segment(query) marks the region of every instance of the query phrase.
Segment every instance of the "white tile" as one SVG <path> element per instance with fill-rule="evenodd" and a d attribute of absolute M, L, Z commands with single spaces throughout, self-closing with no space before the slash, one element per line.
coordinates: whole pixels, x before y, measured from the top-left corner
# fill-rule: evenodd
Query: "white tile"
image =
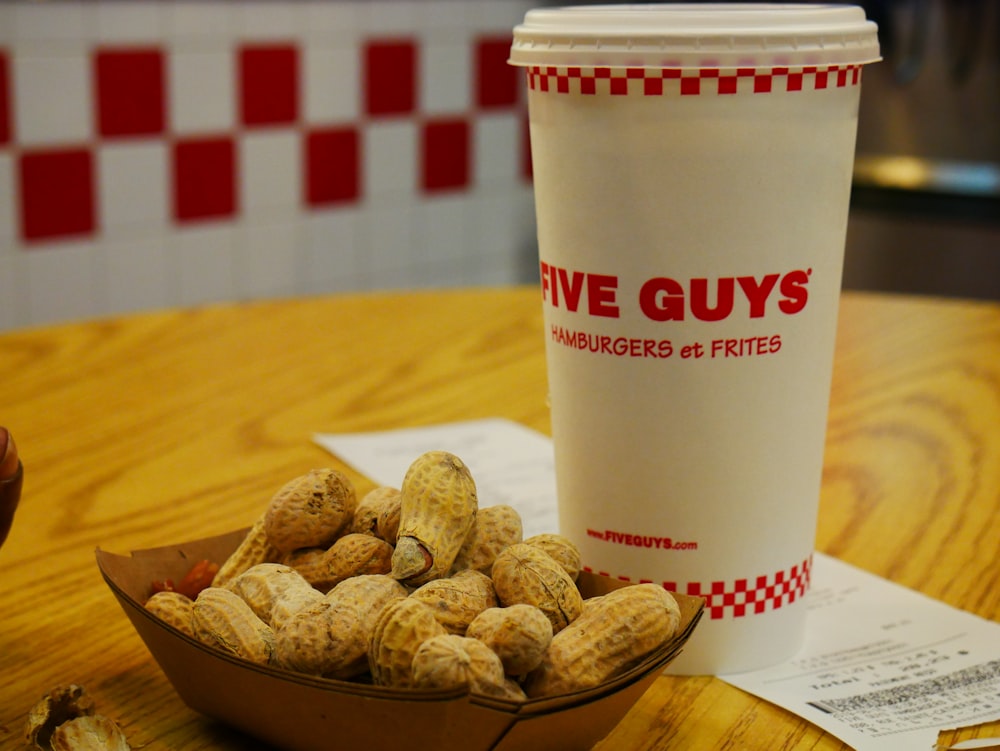
<path fill-rule="evenodd" d="M 132 43 L 162 40 L 167 29 L 166 22 L 167 4 L 150 0 L 123 2 L 119 0 L 99 0 L 95 5 L 98 38 L 102 42 L 118 43 L 123 42 Z"/>
<path fill-rule="evenodd" d="M 472 8 L 477 4 L 460 0 L 425 0 L 419 4 L 415 20 L 421 30 L 442 35 L 448 34 L 453 35 L 467 27 L 474 12 Z"/>
<path fill-rule="evenodd" d="M 324 1 L 304 3 L 304 12 L 305 34 L 307 38 L 320 37 L 326 39 L 356 39 L 361 24 L 362 2 L 334 2 Z"/>
<path fill-rule="evenodd" d="M 166 240 L 164 235 L 155 235 L 136 240 L 103 242 L 101 249 L 101 267 L 104 278 L 101 287 L 103 291 L 103 304 L 108 313 L 120 313 L 169 307 L 174 301 L 174 280 L 167 257 Z"/>
<path fill-rule="evenodd" d="M 16 38 L 16 28 L 15 24 L 16 6 L 10 3 L 0 3 L 0 45 L 7 47 L 13 43 Z"/>
<path fill-rule="evenodd" d="M 0 331 L 23 327 L 30 323 L 30 319 L 25 298 L 27 289 L 24 252 L 10 253 L 0 252 Z"/>
<path fill-rule="evenodd" d="M 361 263 L 370 276 L 376 287 L 383 288 L 398 285 L 400 279 L 405 279 L 405 273 L 410 273 L 420 262 L 420 253 L 418 245 L 417 218 L 413 205 L 403 203 L 395 205 L 387 203 L 368 210 L 366 214 L 366 242 Z"/>
<path fill-rule="evenodd" d="M 303 112 L 306 122 L 310 124 L 337 122 L 358 119 L 361 99 L 360 86 L 361 78 L 359 56 L 357 45 L 334 47 L 311 44 L 304 50 L 302 78 Z"/>
<path fill-rule="evenodd" d="M 299 275 L 299 289 L 310 294 L 357 289 L 363 285 L 368 271 L 363 263 L 364 249 L 362 211 L 337 209 L 312 213 L 303 220 L 304 231 L 300 252 Z"/>
<path fill-rule="evenodd" d="M 477 116 L 473 136 L 474 171 L 477 185 L 486 186 L 519 183 L 522 179 L 522 137 L 523 123 L 519 113 L 500 113 Z"/>
<path fill-rule="evenodd" d="M 240 170 L 241 212 L 251 217 L 260 212 L 275 209 L 294 210 L 300 205 L 302 189 L 301 150 L 301 138 L 299 132 L 282 129 L 277 131 L 245 133 L 238 141 Z"/>
<path fill-rule="evenodd" d="M 471 45 L 464 38 L 455 43 L 443 43 L 432 40 L 425 40 L 420 47 L 419 83 L 420 89 L 419 99 L 421 111 L 430 114 L 466 112 L 471 106 Z"/>
<path fill-rule="evenodd" d="M 164 141 L 145 141 L 128 143 L 100 144 L 97 150 L 97 173 L 99 225 L 107 236 L 114 237 L 122 232 L 139 229 L 164 231 L 167 226 L 171 199 L 168 193 L 170 181 L 168 146 Z"/>
<path fill-rule="evenodd" d="M 421 7 L 421 2 L 399 2 L 395 0 L 375 0 L 377 1 L 359 3 L 362 9 L 361 32 L 369 36 L 412 35 L 419 22 Z"/>
<path fill-rule="evenodd" d="M 168 238 L 166 251 L 169 266 L 177 284 L 175 304 L 190 305 L 223 300 L 230 300 L 236 297 L 233 248 L 235 228 L 228 223 L 212 223 L 204 226 L 179 230 Z"/>
<path fill-rule="evenodd" d="M 470 249 L 471 254 L 484 256 L 509 255 L 514 252 L 515 239 L 520 233 L 516 201 L 507 191 L 495 191 L 482 195 L 478 195 L 470 204 L 469 210 L 470 218 L 476 228 L 474 245 Z"/>
<path fill-rule="evenodd" d="M 303 26 L 304 15 L 303 2 L 274 2 L 270 0 L 256 0 L 252 2 L 233 2 L 237 35 L 242 39 L 269 40 L 287 39 L 296 36 Z"/>
<path fill-rule="evenodd" d="M 533 208 L 530 194 L 511 190 L 496 190 L 476 197 L 469 211 L 469 220 L 476 228 L 475 242 L 470 248 L 470 252 L 479 258 L 480 268 L 489 276 L 490 270 L 502 272 L 504 278 L 523 282 L 528 281 L 536 275 L 538 261 Z"/>
<path fill-rule="evenodd" d="M 95 15 L 96 7 L 90 2 L 18 2 L 14 4 L 14 21 L 18 42 L 55 42 L 68 41 L 76 43 L 90 41 L 95 37 Z"/>
<path fill-rule="evenodd" d="M 15 197 L 17 193 L 13 160 L 9 153 L 0 152 L 0 257 L 14 252 L 16 244 L 17 221 L 15 214 Z"/>
<path fill-rule="evenodd" d="M 95 293 L 94 269 L 96 253 L 92 242 L 66 242 L 44 246 L 37 246 L 25 252 L 27 306 L 32 324 L 39 324 L 95 317 L 99 309 Z"/>
<path fill-rule="evenodd" d="M 467 219 L 472 200 L 463 195 L 429 199 L 422 202 L 418 207 L 420 240 L 421 262 L 436 265 L 456 262 L 467 256 L 476 255 L 468 234 Z M 475 232 L 477 244 L 482 233 L 482 228 L 476 225 Z M 453 281 L 443 277 L 440 282 L 447 285 Z M 447 274 L 446 266 L 442 270 Z"/>
<path fill-rule="evenodd" d="M 83 55 L 71 54 L 55 56 L 18 55 L 13 59 L 14 131 L 20 144 L 29 145 L 72 142 L 89 139 L 93 131 L 93 112 L 89 71 L 91 62 Z"/>
<path fill-rule="evenodd" d="M 471 27 L 485 33 L 499 33 L 511 32 L 515 26 L 523 21 L 525 13 L 539 4 L 530 2 L 492 2 L 488 0 L 483 1 L 470 3 L 468 11 Z"/>
<path fill-rule="evenodd" d="M 365 145 L 362 154 L 362 175 L 365 195 L 375 197 L 401 193 L 411 196 L 417 187 L 419 125 L 413 120 L 369 123 L 361 133 Z"/>
<path fill-rule="evenodd" d="M 300 227 L 296 223 L 266 224 L 255 223 L 244 226 L 241 230 L 241 235 L 234 252 L 236 288 L 238 297 L 246 299 L 291 296 L 296 290 L 296 252 Z"/>
<path fill-rule="evenodd" d="M 236 121 L 236 96 L 235 83 L 236 77 L 233 53 L 228 48 L 208 51 L 194 51 L 175 49 L 168 56 L 168 68 L 169 112 L 172 130 L 180 134 L 191 134 L 232 129 Z"/>
<path fill-rule="evenodd" d="M 183 40 L 195 40 L 203 38 L 211 38 L 224 41 L 232 38 L 234 22 L 234 3 L 224 1 L 188 0 L 176 0 L 166 5 L 167 26 L 172 37 Z"/>

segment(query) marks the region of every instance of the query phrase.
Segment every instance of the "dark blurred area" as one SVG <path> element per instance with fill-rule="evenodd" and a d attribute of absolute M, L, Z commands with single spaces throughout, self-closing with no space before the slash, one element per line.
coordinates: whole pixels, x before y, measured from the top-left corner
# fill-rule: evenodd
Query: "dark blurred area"
<path fill-rule="evenodd" d="M 844 288 L 887 290 L 908 293 L 1000 299 L 1000 0 L 875 0 L 858 3 L 878 25 L 883 61 L 864 69 L 855 174 L 844 277 Z"/>

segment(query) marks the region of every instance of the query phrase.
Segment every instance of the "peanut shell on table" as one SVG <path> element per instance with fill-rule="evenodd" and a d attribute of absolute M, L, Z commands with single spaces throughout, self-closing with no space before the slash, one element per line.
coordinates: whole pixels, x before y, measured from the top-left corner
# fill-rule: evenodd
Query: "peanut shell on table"
<path fill-rule="evenodd" d="M 50 746 L 49 739 L 56 728 L 65 721 L 79 717 L 95 715 L 95 704 L 92 698 L 81 685 L 75 684 L 60 685 L 41 697 L 29 710 L 25 723 L 23 739 L 27 744 L 43 750 Z"/>
<path fill-rule="evenodd" d="M 102 715 L 94 714 L 74 718 L 59 725 L 54 731 L 50 739 L 50 748 L 54 751 L 130 751 L 131 748 L 123 731 L 114 721 Z"/>
<path fill-rule="evenodd" d="M 313 470 L 286 483 L 272 498 L 265 513 L 265 526 L 268 542 L 284 554 L 300 548 L 319 547 L 329 547 L 351 522 L 357 503 L 354 487 L 347 476 L 337 470 L 328 468 Z"/>
<path fill-rule="evenodd" d="M 447 575 L 473 523 L 478 507 L 476 486 L 468 468 L 457 456 L 445 451 L 429 451 L 420 456 L 409 466 L 401 485 L 400 521 L 392 563 L 392 576 L 415 586 Z"/>
<path fill-rule="evenodd" d="M 544 551 L 524 543 L 518 543 L 507 548 L 498 555 L 492 569 L 492 577 L 501 605 L 508 606 L 521 603 L 535 606 L 544 613 L 552 625 L 553 633 L 558 633 L 579 616 L 583 608 L 583 599 L 574 582 L 563 568 Z"/>

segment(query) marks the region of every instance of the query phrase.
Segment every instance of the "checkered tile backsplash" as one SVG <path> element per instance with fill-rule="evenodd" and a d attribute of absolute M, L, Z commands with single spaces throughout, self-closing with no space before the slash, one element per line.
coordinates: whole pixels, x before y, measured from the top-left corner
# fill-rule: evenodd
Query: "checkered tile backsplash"
<path fill-rule="evenodd" d="M 536 262 L 523 72 L 506 65 L 512 28 L 535 3 L 434 0 L 243 2 L 178 0 L 34 1 L 0 3 L 0 330 L 158 307 L 351 290 L 511 283 L 533 278 Z"/>

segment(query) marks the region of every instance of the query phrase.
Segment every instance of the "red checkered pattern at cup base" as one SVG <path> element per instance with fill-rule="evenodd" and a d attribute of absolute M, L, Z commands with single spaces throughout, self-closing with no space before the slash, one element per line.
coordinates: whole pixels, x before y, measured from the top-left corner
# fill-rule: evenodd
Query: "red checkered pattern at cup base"
<path fill-rule="evenodd" d="M 680 592 L 705 599 L 705 613 L 710 619 L 739 618 L 775 610 L 793 603 L 808 591 L 811 576 L 812 560 L 811 556 L 801 563 L 769 575 L 761 575 L 728 581 L 688 582 L 681 588 L 678 582 L 663 581 L 664 588 L 673 592 Z M 633 581 L 629 576 L 616 576 L 620 581 Z M 608 572 L 598 571 L 601 576 L 612 576 Z M 653 580 L 643 579 L 637 583 L 648 583 Z M 593 568 L 583 567 L 593 573 Z"/>
<path fill-rule="evenodd" d="M 791 92 L 856 86 L 860 83 L 861 65 L 833 65 L 822 67 L 733 68 L 729 69 L 707 68 L 698 69 L 664 68 L 555 67 L 533 66 L 526 69 L 528 88 L 532 90 L 557 93 L 659 96 L 722 95 L 753 93 Z"/>

